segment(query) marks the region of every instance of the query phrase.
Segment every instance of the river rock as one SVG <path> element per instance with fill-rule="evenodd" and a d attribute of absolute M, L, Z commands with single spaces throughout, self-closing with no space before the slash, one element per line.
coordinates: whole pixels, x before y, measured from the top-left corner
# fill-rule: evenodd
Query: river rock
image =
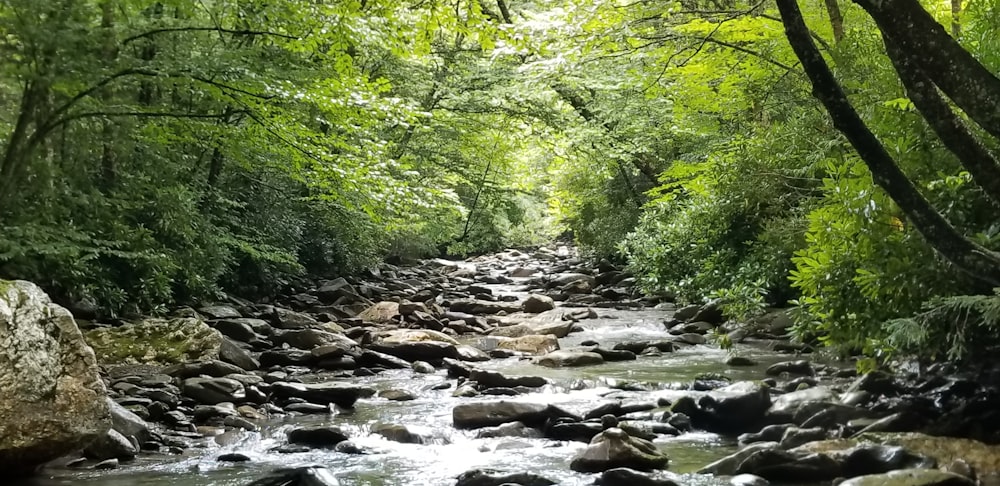
<path fill-rule="evenodd" d="M 341 442 L 348 440 L 348 436 L 339 427 L 325 426 L 307 427 L 290 430 L 287 434 L 288 442 L 294 444 L 299 444 L 315 448 L 331 448 Z"/>
<path fill-rule="evenodd" d="M 504 387 L 511 388 L 521 386 L 532 388 L 542 387 L 548 383 L 544 378 L 535 376 L 508 377 L 498 372 L 474 369 L 469 372 L 469 379 L 474 381 L 487 388 L 498 387 Z"/>
<path fill-rule="evenodd" d="M 661 478 L 655 478 L 629 468 L 617 468 L 604 471 L 593 483 L 600 486 L 679 486 L 679 484 L 673 480 Z"/>
<path fill-rule="evenodd" d="M 828 481 L 841 476 L 842 472 L 841 465 L 833 458 L 825 454 L 811 454 L 803 455 L 777 449 L 764 449 L 749 455 L 739 466 L 737 473 L 742 474 L 753 474 L 774 482 L 788 482 L 792 483 Z"/>
<path fill-rule="evenodd" d="M 579 419 L 556 407 L 543 404 L 525 402 L 503 401 L 494 402 L 480 402 L 461 404 L 453 408 L 453 423 L 456 428 L 465 429 L 472 429 L 495 426 L 510 422 L 521 422 L 530 426 L 540 426 L 549 418 L 569 417 Z"/>
<path fill-rule="evenodd" d="M 227 338 L 222 338 L 219 349 L 218 355 L 220 360 L 237 366 L 246 371 L 252 371 L 260 368 L 260 363 L 246 350 Z"/>
<path fill-rule="evenodd" d="M 209 325 L 217 330 L 223 335 L 237 341 L 248 343 L 260 339 L 261 335 L 257 332 L 251 324 L 255 324 L 257 327 L 266 326 L 270 332 L 270 326 L 266 321 L 258 319 L 249 319 L 240 318 L 236 319 L 226 319 L 210 322 Z M 271 333 L 267 332 L 268 336 Z"/>
<path fill-rule="evenodd" d="M 301 467 L 276 470 L 270 473 L 265 477 L 247 484 L 246 486 L 339 486 L 339 483 L 331 471 L 324 467 L 320 466 L 310 466 L 306 467 Z"/>
<path fill-rule="evenodd" d="M 198 313 L 210 319 L 222 319 L 241 318 L 241 314 L 237 310 L 232 307 L 224 305 L 211 305 L 209 306 L 205 306 L 198 309 Z"/>
<path fill-rule="evenodd" d="M 189 318 L 179 318 L 169 319 L 149 318 L 137 322 L 111 328 L 96 328 L 87 332 L 86 340 L 93 347 L 99 363 L 106 365 L 129 364 L 156 364 L 169 365 L 194 361 L 219 359 L 219 350 L 222 343 L 222 335 L 199 319 Z"/>
<path fill-rule="evenodd" d="M 538 294 L 530 294 L 522 304 L 522 311 L 529 313 L 539 313 L 554 309 L 555 305 L 554 300 L 550 297 Z"/>
<path fill-rule="evenodd" d="M 0 418 L 0 469 L 7 478 L 30 474 L 38 465 L 81 448 L 109 430 L 110 422 L 106 390 L 100 378 L 94 353 L 84 340 L 70 312 L 52 302 L 40 288 L 30 282 L 0 280 Z"/>
<path fill-rule="evenodd" d="M 810 362 L 805 360 L 797 360 L 795 361 L 785 361 L 776 363 L 768 367 L 765 371 L 766 374 L 770 376 L 776 376 L 785 373 L 792 375 L 798 375 L 815 376 L 815 370 Z"/>
<path fill-rule="evenodd" d="M 357 342 L 345 336 L 331 332 L 310 328 L 302 329 L 280 330 L 276 331 L 272 339 L 277 344 L 287 344 L 295 348 L 305 350 L 312 350 L 315 348 L 328 345 L 335 345 L 344 349 L 349 352 L 358 346 Z"/>
<path fill-rule="evenodd" d="M 538 365 L 552 368 L 565 367 L 574 367 L 594 365 L 604 363 L 604 358 L 599 354 L 592 352 L 568 350 L 558 350 L 537 358 L 533 362 Z"/>
<path fill-rule="evenodd" d="M 543 355 L 556 350 L 560 349 L 559 343 L 556 335 L 529 335 L 516 338 L 507 338 L 496 336 L 488 336 L 480 338 L 477 342 L 477 346 L 484 351 L 490 351 L 497 349 L 525 353 L 535 355 Z"/>
<path fill-rule="evenodd" d="M 290 329 L 317 328 L 321 327 L 320 323 L 310 315 L 275 306 L 269 307 L 269 317 L 274 327 L 281 329 Z"/>
<path fill-rule="evenodd" d="M 129 460 L 134 459 L 138 452 L 136 447 L 130 440 L 120 433 L 113 429 L 110 429 L 88 445 L 84 450 L 84 455 L 89 459 L 101 461 L 112 458 L 123 460 Z"/>
<path fill-rule="evenodd" d="M 390 441 L 409 444 L 422 444 L 426 442 L 426 439 L 420 435 L 409 430 L 406 426 L 395 424 L 376 424 L 372 429 L 372 433 L 379 435 Z"/>
<path fill-rule="evenodd" d="M 476 315 L 489 315 L 496 314 L 503 312 L 510 314 L 520 311 L 521 307 L 514 303 L 496 302 L 474 299 L 468 300 L 458 300 L 451 302 L 449 310 L 453 312 L 458 312 Z"/>
<path fill-rule="evenodd" d="M 717 389 L 702 397 L 697 402 L 697 409 L 688 411 L 682 410 L 675 410 L 690 415 L 696 426 L 714 432 L 736 433 L 753 429 L 759 426 L 771 404 L 769 387 L 758 382 L 738 382 L 731 385 Z"/>
<path fill-rule="evenodd" d="M 163 373 L 172 377 L 183 379 L 200 376 L 219 377 L 223 377 L 232 374 L 242 374 L 245 370 L 235 365 L 218 360 L 206 360 L 204 361 L 188 362 L 167 367 L 162 370 Z"/>
<path fill-rule="evenodd" d="M 388 323 L 400 316 L 400 303 L 384 301 L 370 306 L 357 316 L 366 321 L 381 323 Z"/>
<path fill-rule="evenodd" d="M 749 445 L 730 455 L 717 460 L 696 471 L 699 474 L 709 474 L 717 476 L 733 476 L 739 474 L 740 466 L 748 457 L 760 451 L 776 449 L 778 446 L 778 442 L 758 442 Z"/>
<path fill-rule="evenodd" d="M 538 430 L 527 426 L 521 422 L 510 422 L 494 427 L 488 427 L 477 430 L 476 438 L 492 438 L 503 437 L 526 438 L 542 438 L 543 434 Z"/>
<path fill-rule="evenodd" d="M 120 433 L 127 438 L 134 438 L 139 444 L 148 441 L 151 437 L 149 425 L 144 420 L 134 413 L 111 399 L 106 398 L 111 420 L 112 428 Z"/>
<path fill-rule="evenodd" d="M 245 387 L 239 381 L 227 378 L 217 378 L 196 377 L 183 380 L 182 388 L 184 395 L 200 403 L 210 405 L 226 402 L 234 402 L 241 401 L 246 398 Z"/>
<path fill-rule="evenodd" d="M 730 478 L 730 486 L 769 486 L 770 484 L 766 479 L 752 474 L 740 474 Z"/>
<path fill-rule="evenodd" d="M 632 437 L 619 428 L 610 428 L 597 435 L 591 442 L 589 446 L 574 457 L 570 464 L 572 470 L 580 472 L 600 472 L 616 468 L 630 468 L 644 471 L 649 470 L 666 468 L 669 460 L 653 443 L 642 439 Z"/>
<path fill-rule="evenodd" d="M 976 483 L 968 478 L 956 474 L 935 469 L 902 469 L 881 474 L 860 476 L 842 482 L 837 486 L 974 486 Z"/>
<path fill-rule="evenodd" d="M 311 403 L 322 404 L 333 403 L 344 408 L 351 408 L 359 398 L 375 396 L 375 390 L 368 387 L 337 382 L 309 383 L 274 382 L 271 386 L 271 391 L 274 396 L 280 398 L 299 398 Z"/>
<path fill-rule="evenodd" d="M 528 473 L 518 473 L 500 474 L 495 471 L 487 471 L 476 469 L 461 474 L 457 479 L 456 486 L 496 486 L 509 485 L 532 486 L 549 486 L 558 484 L 554 482 L 536 474 Z"/>

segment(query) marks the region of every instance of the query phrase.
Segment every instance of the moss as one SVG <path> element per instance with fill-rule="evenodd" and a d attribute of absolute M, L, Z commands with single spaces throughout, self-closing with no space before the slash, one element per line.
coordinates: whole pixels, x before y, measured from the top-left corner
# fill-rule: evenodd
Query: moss
<path fill-rule="evenodd" d="M 217 357 L 221 338 L 217 332 L 198 320 L 186 318 L 168 320 L 151 319 L 115 328 L 93 329 L 84 336 L 94 349 L 100 363 L 107 365 L 130 364 L 162 364 L 166 365 L 202 359 L 211 359 Z"/>

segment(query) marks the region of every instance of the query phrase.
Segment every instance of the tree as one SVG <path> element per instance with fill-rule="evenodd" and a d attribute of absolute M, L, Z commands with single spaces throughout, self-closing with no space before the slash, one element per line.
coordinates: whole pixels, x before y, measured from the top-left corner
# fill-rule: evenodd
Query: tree
<path fill-rule="evenodd" d="M 975 243 L 952 226 L 920 193 L 856 112 L 813 42 L 795 0 L 777 0 L 788 40 L 812 82 L 815 96 L 824 104 L 834 124 L 850 142 L 869 168 L 876 183 L 887 192 L 931 245 L 944 257 L 959 268 L 993 286 L 1000 286 L 1000 254 Z M 943 27 L 936 23 L 916 1 L 896 0 L 881 2 L 857 0 L 875 19 L 883 33 L 903 78 L 911 85 L 920 84 L 920 71 L 911 71 L 908 62 L 919 61 L 921 70 L 986 129 L 995 128 L 998 99 L 993 88 L 1000 85 L 1000 81 L 944 32 Z M 937 131 L 951 142 L 948 146 L 960 146 L 969 133 L 955 124 L 953 115 L 932 112 L 934 108 L 943 111 L 942 101 L 931 94 L 916 101 Z M 968 76 L 968 84 L 962 85 L 962 75 Z M 982 177 L 983 171 L 978 171 L 972 175 Z M 946 123 L 952 126 L 950 133 L 945 127 Z M 921 56 L 908 54 L 918 50 Z M 959 156 L 967 153 L 959 147 Z M 955 71 L 941 74 L 942 69 Z M 981 162 L 989 164 L 990 158 Z"/>

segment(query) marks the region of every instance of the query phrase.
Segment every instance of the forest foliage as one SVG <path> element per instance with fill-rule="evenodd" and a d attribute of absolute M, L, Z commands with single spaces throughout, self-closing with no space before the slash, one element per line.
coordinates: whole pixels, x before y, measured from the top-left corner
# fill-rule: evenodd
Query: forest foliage
<path fill-rule="evenodd" d="M 956 356 L 998 323 L 993 290 L 942 258 L 882 188 L 818 101 L 788 40 L 774 1 L 708 0 L 601 2 L 586 0 L 311 1 L 307 0 L 11 0 L 0 4 L 0 135 L 0 277 L 33 279 L 66 302 L 93 302 L 113 313 L 154 311 L 228 291 L 250 296 L 268 296 L 299 276 L 355 273 L 382 260 L 470 254 L 541 243 L 568 229 L 590 254 L 626 261 L 648 291 L 691 301 L 719 298 L 732 317 L 749 320 L 771 306 L 794 306 L 797 337 L 866 352 L 922 351 Z M 871 17 L 852 1 L 798 1 L 811 34 L 860 115 L 920 191 L 960 233 L 988 249 L 1000 248 L 997 209 L 908 98 Z M 1000 71 L 1000 22 L 993 1 L 923 3 L 923 7 L 993 74 Z"/>

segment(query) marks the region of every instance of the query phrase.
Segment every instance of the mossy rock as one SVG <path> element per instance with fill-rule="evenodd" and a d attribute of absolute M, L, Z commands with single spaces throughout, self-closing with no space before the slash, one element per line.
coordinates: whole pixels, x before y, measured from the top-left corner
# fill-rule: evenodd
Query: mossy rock
<path fill-rule="evenodd" d="M 982 442 L 969 439 L 931 436 L 918 433 L 867 433 L 852 439 L 840 439 L 812 442 L 795 449 L 801 451 L 828 453 L 847 449 L 865 443 L 899 446 L 910 452 L 935 459 L 941 465 L 946 465 L 961 459 L 980 474 L 993 474 L 1000 473 L 1000 446 L 986 444 Z"/>
<path fill-rule="evenodd" d="M 191 318 L 157 319 L 151 318 L 113 328 L 97 328 L 86 333 L 85 338 L 94 350 L 101 365 L 146 364 L 168 365 L 200 360 L 208 360 L 218 358 L 222 335 L 199 319 Z"/>

